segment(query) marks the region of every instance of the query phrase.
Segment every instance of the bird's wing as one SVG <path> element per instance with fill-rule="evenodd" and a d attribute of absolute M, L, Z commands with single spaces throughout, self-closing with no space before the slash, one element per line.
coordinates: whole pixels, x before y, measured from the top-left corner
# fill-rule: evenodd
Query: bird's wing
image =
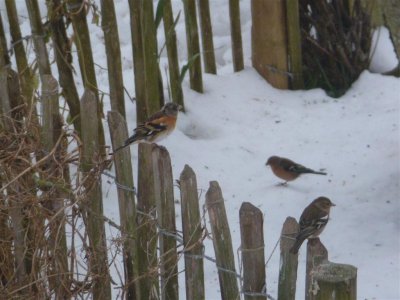
<path fill-rule="evenodd" d="M 299 164 L 287 159 L 283 159 L 282 158 L 281 163 L 282 168 L 289 172 L 300 174 L 303 173 L 307 173 L 314 172 L 314 171 L 300 164 Z"/>

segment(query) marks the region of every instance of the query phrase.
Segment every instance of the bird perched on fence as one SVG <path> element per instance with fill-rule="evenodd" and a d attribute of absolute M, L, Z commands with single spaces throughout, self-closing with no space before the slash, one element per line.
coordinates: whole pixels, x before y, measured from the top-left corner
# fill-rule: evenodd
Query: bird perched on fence
<path fill-rule="evenodd" d="M 288 183 L 286 182 L 292 181 L 298 178 L 302 174 L 308 173 L 313 174 L 323 175 L 327 175 L 327 173 L 315 171 L 293 161 L 289 159 L 281 157 L 275 156 L 271 156 L 266 163 L 266 165 L 269 165 L 276 176 L 286 181 L 281 184 L 284 185 Z"/>
<path fill-rule="evenodd" d="M 306 239 L 310 239 L 318 237 L 321 233 L 325 227 L 329 219 L 330 210 L 332 206 L 336 206 L 328 198 L 324 197 L 319 197 L 306 207 L 300 217 L 299 223 L 300 229 L 296 237 L 296 241 L 290 250 L 290 253 L 297 254 L 302 244 Z"/>
<path fill-rule="evenodd" d="M 152 143 L 157 142 L 161 140 L 170 134 L 175 128 L 178 112 L 181 108 L 181 106 L 175 103 L 169 102 L 162 107 L 160 111 L 157 112 L 148 118 L 143 124 L 139 124 L 134 130 L 134 134 L 127 139 L 123 145 L 115 149 L 114 153 L 134 143 Z"/>

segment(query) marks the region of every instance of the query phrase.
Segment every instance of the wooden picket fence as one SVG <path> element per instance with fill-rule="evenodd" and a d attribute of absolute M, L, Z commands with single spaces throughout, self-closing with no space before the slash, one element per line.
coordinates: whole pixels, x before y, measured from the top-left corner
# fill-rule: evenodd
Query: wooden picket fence
<path fill-rule="evenodd" d="M 171 162 L 167 149 L 156 145 L 140 144 L 138 148 L 138 181 L 135 187 L 129 146 L 109 157 L 102 120 L 103 114 L 86 16 L 90 10 L 95 17 L 99 16 L 98 8 L 87 0 L 47 0 L 49 21 L 44 28 L 37 0 L 26 0 L 32 32 L 31 38 L 35 51 L 38 79 L 29 62 L 20 29 L 15 1 L 5 1 L 13 49 L 8 49 L 2 17 L 0 21 L 0 288 L 0 299 L 69 299 L 78 298 L 109 299 L 116 297 L 123 299 L 179 299 L 178 260 L 184 259 L 186 299 L 205 299 L 204 264 L 204 239 L 212 237 L 215 255 L 212 259 L 217 268 L 222 299 L 274 299 L 267 291 L 266 269 L 262 212 L 250 203 L 243 203 L 239 212 L 240 219 L 242 272 L 237 271 L 222 191 L 217 181 L 211 181 L 205 197 L 205 212 L 200 211 L 195 172 L 186 165 L 179 178 L 182 232 L 177 232 L 174 190 Z M 183 0 L 188 44 L 188 65 L 179 68 L 174 28 L 177 16 L 173 16 L 170 0 L 160 0 L 154 17 L 153 1 L 129 0 L 134 64 L 137 117 L 138 122 L 142 122 L 165 102 L 157 56 L 156 29 L 161 19 L 164 23 L 169 66 L 171 100 L 184 106 L 181 78 L 188 69 L 191 89 L 203 92 L 201 53 L 206 73 L 216 73 L 209 5 L 207 0 L 198 2 L 203 51 L 200 51 L 195 0 Z M 104 34 L 112 111 L 106 113 L 113 150 L 124 143 L 128 135 L 125 113 L 124 91 L 118 33 L 113 0 L 101 0 L 101 24 Z M 318 239 L 308 243 L 306 299 L 329 299 L 333 292 L 342 299 L 356 299 L 356 272 L 355 267 L 330 263 L 325 249 Z M 281 240 L 281 263 L 278 299 L 295 299 L 297 258 L 288 252 L 299 226 L 292 217 L 284 223 Z M 234 72 L 243 69 L 243 55 L 240 25 L 239 0 L 230 0 L 229 4 Z M 119 225 L 105 216 L 102 206 L 107 197 L 102 188 L 105 178 L 113 178 L 117 191 L 120 220 Z M 71 45 L 66 29 L 67 21 L 72 24 L 84 91 L 79 97 L 71 59 Z M 54 56 L 59 78 L 53 76 L 47 48 L 47 29 L 55 50 Z M 67 118 L 60 112 L 60 90 L 70 113 Z M 17 72 L 12 68 L 10 50 L 14 50 Z M 118 234 L 107 239 L 107 229 Z M 205 218 L 210 219 L 211 233 L 207 229 Z M 115 175 L 110 175 L 110 165 L 114 165 Z M 117 276 L 110 273 L 111 268 L 116 269 Z M 119 266 L 118 258 L 122 258 L 123 268 Z M 39 78 L 41 91 L 36 90 Z"/>

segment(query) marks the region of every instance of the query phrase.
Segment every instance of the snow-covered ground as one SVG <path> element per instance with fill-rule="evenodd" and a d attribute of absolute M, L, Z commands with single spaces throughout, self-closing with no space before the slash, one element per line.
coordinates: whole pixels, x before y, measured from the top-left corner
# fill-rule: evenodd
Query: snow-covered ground
<path fill-rule="evenodd" d="M 204 95 L 190 90 L 187 77 L 183 84 L 187 112 L 179 115 L 177 129 L 170 137 L 160 143 L 168 149 L 172 159 L 174 178 L 178 178 L 185 164 L 189 164 L 195 171 L 201 193 L 200 204 L 204 205 L 204 196 L 211 180 L 217 180 L 222 188 L 233 240 L 234 251 L 240 247 L 239 209 L 242 202 L 250 201 L 264 212 L 265 256 L 269 257 L 280 234 L 282 224 L 287 216 L 299 217 L 303 209 L 318 196 L 328 196 L 336 205 L 331 214 L 331 220 L 320 238 L 328 249 L 330 261 L 352 264 L 358 268 L 358 299 L 400 299 L 400 185 L 399 129 L 400 121 L 400 80 L 365 71 L 345 95 L 338 99 L 329 98 L 322 90 L 298 91 L 284 91 L 273 88 L 251 68 L 251 43 L 250 39 L 251 21 L 250 1 L 241 1 L 242 31 L 246 69 L 234 74 L 231 60 L 228 1 L 210 0 L 214 38 L 219 75 L 204 75 Z M 306 175 L 285 187 L 275 185 L 280 182 L 264 164 L 270 155 L 284 156 L 315 169 L 325 169 L 328 176 Z M 130 94 L 134 95 L 132 52 L 130 37 L 128 4 L 123 0 L 117 0 L 115 4 L 118 17 L 124 70 L 124 83 Z M 384 27 L 375 37 L 377 44 L 371 69 L 375 72 L 387 71 L 397 64 L 387 31 Z M 220 299 L 217 270 L 213 263 L 205 262 L 206 299 Z M 101 28 L 91 24 L 92 42 L 96 63 L 103 68 L 107 67 Z M 103 186 L 108 196 L 104 201 L 105 214 L 112 219 L 119 220 L 115 187 L 106 177 Z M 268 293 L 276 297 L 279 266 L 279 252 L 275 251 L 267 267 Z M 182 9 L 182 14 L 176 28 L 179 42 L 179 53 L 182 65 L 186 60 L 185 31 L 182 2 L 173 0 L 174 15 Z M 304 247 L 300 250 L 297 292 L 297 299 L 304 299 L 305 251 Z M 129 127 L 132 131 L 136 123 L 135 105 L 127 99 L 126 104 Z M 16 1 L 20 11 L 23 35 L 30 34 L 23 1 Z M 107 71 L 99 68 L 97 73 L 100 90 L 108 92 Z M 212 242 L 205 240 L 205 253 L 214 257 Z M 184 274 L 180 273 L 180 294 L 184 300 Z M 132 146 L 132 163 L 137 166 L 137 146 Z M 164 52 L 160 60 L 162 71 L 168 60 Z M 176 203 L 177 223 L 180 227 L 180 204 Z M 163 45 L 163 30 L 159 27 L 159 45 Z M 6 24 L 4 4 L 0 4 L 1 14 Z M 175 198 L 180 199 L 179 191 L 175 189 Z M 109 110 L 108 97 L 104 106 Z"/>

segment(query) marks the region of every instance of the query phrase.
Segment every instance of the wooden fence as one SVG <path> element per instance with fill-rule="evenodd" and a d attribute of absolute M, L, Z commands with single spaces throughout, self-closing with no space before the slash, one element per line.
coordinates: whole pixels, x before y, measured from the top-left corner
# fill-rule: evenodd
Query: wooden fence
<path fill-rule="evenodd" d="M 200 210 L 195 172 L 186 165 L 179 178 L 183 233 L 177 232 L 172 167 L 167 149 L 156 145 L 140 144 L 138 151 L 138 182 L 135 186 L 129 146 L 109 158 L 102 124 L 103 112 L 97 82 L 86 15 L 89 11 L 99 17 L 99 8 L 84 0 L 46 0 L 49 23 L 43 26 L 37 0 L 26 0 L 39 78 L 28 62 L 19 25 L 15 0 L 5 0 L 13 48 L 8 50 L 2 19 L 0 14 L 0 257 L 1 299 L 33 298 L 38 299 L 68 299 L 91 296 L 95 299 L 110 299 L 114 297 L 129 299 L 179 299 L 177 262 L 184 258 L 186 299 L 205 299 L 204 259 L 216 263 L 222 299 L 274 299 L 267 292 L 262 211 L 248 203 L 243 203 L 240 212 L 242 273 L 237 272 L 222 192 L 217 181 L 211 181 L 206 196 L 206 213 Z M 183 0 L 188 44 L 188 64 L 179 68 L 174 28 L 177 16 L 173 17 L 170 0 L 159 0 L 154 17 L 152 1 L 129 0 L 137 112 L 137 121 L 142 122 L 165 103 L 161 73 L 158 65 L 156 31 L 160 20 L 164 22 L 169 69 L 171 100 L 184 105 L 181 80 L 189 69 L 190 86 L 199 92 L 203 90 L 201 58 L 202 53 L 206 72 L 217 73 L 213 51 L 209 1 L 199 1 L 200 26 L 204 51 L 200 51 L 195 0 Z M 128 137 L 122 77 L 121 57 L 114 5 L 113 0 L 101 0 L 101 24 L 104 34 L 112 111 L 107 114 L 112 147 L 116 148 Z M 308 244 L 306 299 L 331 299 L 327 296 L 337 292 L 344 299 L 356 299 L 356 271 L 354 267 L 329 263 L 326 250 L 317 240 Z M 297 228 L 296 220 L 288 218 L 282 230 L 280 277 L 278 299 L 294 299 L 298 257 L 288 252 Z M 234 71 L 243 70 L 243 56 L 240 26 L 239 1 L 229 1 Z M 102 186 L 104 176 L 112 177 L 116 185 L 120 217 L 120 225 L 104 216 Z M 79 97 L 71 59 L 71 45 L 66 31 L 68 24 L 72 24 L 84 91 Z M 210 235 L 204 221 L 206 216 L 210 221 L 215 258 L 205 257 L 203 240 Z M 47 46 L 47 33 L 52 41 L 58 73 L 58 80 L 52 75 Z M 110 275 L 110 267 L 118 264 L 118 257 L 122 257 L 123 274 Z M 68 118 L 59 110 L 60 88 L 69 110 Z M 106 227 L 118 231 L 118 237 L 106 240 Z M 13 70 L 9 51 L 14 50 L 17 71 Z M 115 175 L 110 175 L 110 164 L 114 164 Z M 41 84 L 41 91 L 36 90 L 38 80 Z"/>

